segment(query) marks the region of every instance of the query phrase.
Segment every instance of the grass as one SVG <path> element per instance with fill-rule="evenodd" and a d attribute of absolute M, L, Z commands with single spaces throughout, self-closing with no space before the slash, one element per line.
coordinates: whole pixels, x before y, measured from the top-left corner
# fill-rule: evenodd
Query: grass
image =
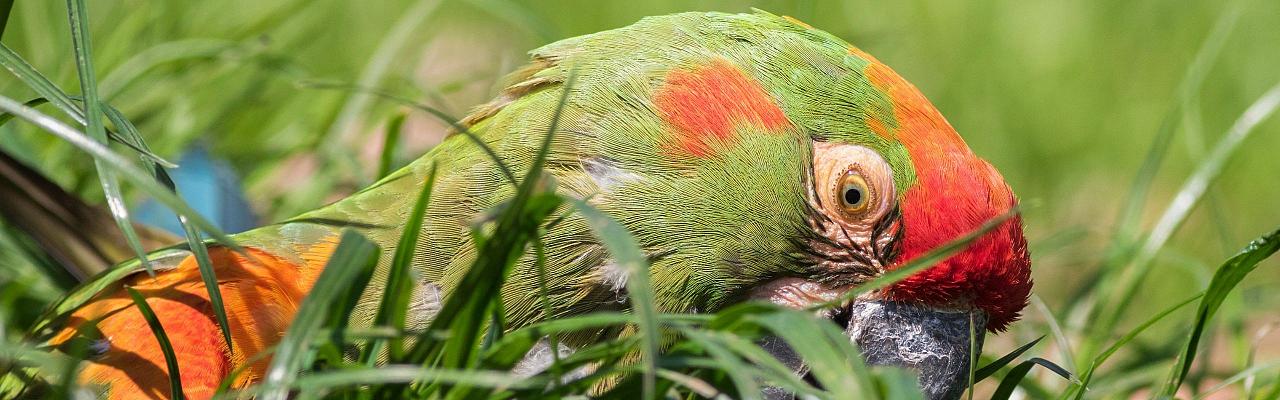
<path fill-rule="evenodd" d="M 469 28 L 466 8 L 546 40 L 597 29 L 626 12 L 592 20 L 570 5 L 537 7 L 496 0 L 444 3 L 424 0 L 354 11 L 360 28 L 341 38 L 329 30 L 347 9 L 337 2 L 288 2 L 217 9 L 201 5 L 163 5 L 164 15 L 125 15 L 107 3 L 68 0 L 65 5 L 0 1 L 0 63 L 17 79 L 0 83 L 0 148 L 26 157 L 87 199 L 105 202 L 125 236 L 124 246 L 141 255 L 141 245 L 127 220 L 130 195 L 155 198 L 179 214 L 206 283 L 214 281 L 202 238 L 233 246 L 228 237 L 184 203 L 167 177 L 165 157 L 194 140 L 206 140 L 245 172 L 251 189 L 270 186 L 270 175 L 288 168 L 278 160 L 309 155 L 321 165 L 307 186 L 275 193 L 263 201 L 272 217 L 288 216 L 385 175 L 407 155 L 421 151 L 402 136 L 421 124 L 454 125 L 449 101 L 466 101 L 465 83 L 422 84 L 398 65 L 419 63 L 415 41 Z M 1133 181 L 1114 185 L 1119 214 L 1109 232 L 1088 219 L 1051 231 L 1053 213 L 1089 197 L 1054 197 L 1083 179 L 1066 175 L 1079 160 L 1058 158 L 1038 166 L 1064 184 L 1046 190 L 1015 150 L 1003 151 L 978 132 L 966 136 L 979 152 L 992 158 L 1025 197 L 1042 205 L 1022 210 L 1032 237 L 1040 297 L 1007 337 L 990 340 L 972 375 L 971 398 L 1130 398 L 1144 395 L 1198 398 L 1218 391 L 1268 400 L 1280 397 L 1280 369 L 1274 348 L 1253 340 L 1253 328 L 1269 322 L 1277 299 L 1264 289 L 1279 275 L 1260 267 L 1280 246 L 1274 203 L 1274 167 L 1245 168 L 1233 158 L 1269 156 L 1260 143 L 1277 143 L 1269 118 L 1280 105 L 1280 77 L 1265 73 L 1247 85 L 1248 67 L 1276 71 L 1277 54 L 1247 50 L 1253 36 L 1273 33 L 1249 18 L 1275 6 L 1237 1 L 1222 12 L 1198 5 L 1164 13 L 1193 21 L 1198 36 L 1152 33 L 1193 53 L 1190 63 L 1165 61 L 1168 76 L 1183 76 L 1175 89 L 1152 84 L 1162 97 L 1153 136 L 1131 135 L 1077 150 L 1101 154 L 1152 138 L 1140 166 L 1105 171 Z M 426 332 L 405 332 L 403 325 L 408 286 L 388 287 L 374 329 L 348 330 L 346 316 L 368 279 L 374 248 L 357 234 L 347 233 L 273 356 L 271 371 L 262 383 L 241 392 L 269 398 L 546 398 L 587 394 L 602 397 L 757 397 L 765 385 L 823 398 L 913 398 L 914 381 L 900 371 L 865 368 L 839 328 L 804 312 L 751 303 L 704 315 L 670 315 L 653 310 L 644 257 L 626 231 L 588 203 L 549 192 L 536 167 L 523 177 L 506 172 L 519 194 L 493 215 L 494 230 L 474 232 L 481 255 L 462 284 L 471 296 L 450 298 Z M 529 252 L 541 257 L 541 232 L 565 210 L 581 214 L 627 274 L 632 313 L 605 313 L 555 319 L 513 331 L 503 331 L 498 291 L 515 259 Z M 77 353 L 50 352 L 22 339 L 38 310 L 59 300 L 53 270 L 60 268 L 19 233 L 0 223 L 0 372 L 0 394 L 24 385 L 52 396 L 70 396 L 79 389 L 71 378 Z M 553 367 L 533 376 L 513 376 L 508 370 L 537 342 L 591 329 L 622 329 L 630 334 L 553 359 Z M 963 100 L 986 93 L 962 83 L 937 83 L 925 73 L 922 88 L 944 88 L 935 100 L 962 130 L 984 117 L 968 114 Z M 814 366 L 814 382 L 799 379 L 754 343 L 765 335 L 779 336 Z M 963 247 L 980 229 L 864 287 L 863 291 L 891 283 Z M 817 27 L 837 26 L 840 6 L 828 3 L 792 11 Z M 895 67 L 979 77 L 962 62 L 914 63 L 909 56 Z M 1064 88 L 1052 98 L 1087 110 L 1101 100 L 1084 91 L 1106 91 L 1105 87 Z M 875 27 L 925 11 L 894 7 L 864 9 L 883 18 L 856 18 Z M 1211 149 L 1195 149 L 1202 125 L 1235 120 Z M 429 179 L 400 242 L 412 244 L 431 194 Z M 959 34 L 918 38 L 917 51 L 943 55 Z M 1018 111 L 1036 92 L 1003 91 L 986 100 Z M 1175 254 L 1186 254 L 1202 280 L 1193 282 L 1166 269 Z M 1021 151 L 1041 155 L 1066 128 L 1046 129 Z M 1053 118 L 1030 113 L 1000 116 L 1019 126 L 1052 126 Z M 393 256 L 393 276 L 407 276 L 413 247 L 401 245 Z M 978 56 L 1003 49 L 989 37 L 956 45 Z M 1231 250 L 1265 231 L 1236 255 L 1204 250 L 1205 237 L 1216 236 Z M 900 36 L 924 35 L 949 23 L 916 15 L 926 21 L 911 33 L 884 27 Z M 376 159 L 364 160 L 351 143 L 384 143 Z M 1068 280 L 1051 265 L 1097 265 Z M 1213 68 L 1226 69 L 1253 90 L 1234 90 Z M 1122 8 L 1080 7 L 1107 15 L 1134 15 Z M 131 37 L 165 38 L 141 47 L 122 44 Z M 1193 156 L 1172 153 L 1181 131 Z M 162 325 L 149 317 L 157 341 L 167 343 Z M 1078 243 L 1099 242 L 1100 261 Z M 583 379 L 565 380 L 567 373 L 591 365 Z M 999 15 L 997 6 L 976 3 L 972 9 Z M 654 14 L 683 6 L 646 4 Z M 1224 342 L 1245 350 L 1250 357 L 1236 357 Z M 198 75 L 211 86 L 186 88 Z M 1251 202 L 1233 197 L 1236 192 L 1259 196 Z M 356 356 L 347 354 L 351 344 L 363 344 Z M 219 326 L 227 326 L 225 313 L 217 310 Z M 885 50 L 890 57 L 916 50 Z M 431 105 L 400 100 L 429 98 Z M 1079 17 L 1079 9 L 1057 13 Z M 493 76 L 511 68 L 494 66 Z M 566 23 L 574 15 L 587 22 Z"/>

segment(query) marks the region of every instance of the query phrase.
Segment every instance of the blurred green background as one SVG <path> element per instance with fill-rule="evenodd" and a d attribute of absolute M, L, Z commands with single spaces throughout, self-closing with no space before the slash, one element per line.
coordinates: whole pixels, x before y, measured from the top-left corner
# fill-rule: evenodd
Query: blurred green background
<path fill-rule="evenodd" d="M 1069 317 L 1069 296 L 1090 290 L 1083 278 L 1099 267 L 1140 166 L 1166 118 L 1177 124 L 1176 133 L 1132 231 L 1145 232 L 1169 204 L 1180 185 L 1245 108 L 1280 80 L 1280 1 L 1126 1 L 1017 2 L 1011 1 L 716 1 L 376 1 L 234 0 L 191 2 L 144 0 L 95 0 L 89 3 L 95 59 L 102 96 L 130 117 L 158 154 L 174 159 L 193 146 L 204 146 L 234 167 L 263 222 L 281 219 L 340 197 L 373 181 L 386 121 L 409 108 L 350 90 L 332 90 L 332 83 L 376 88 L 438 107 L 458 116 L 495 94 L 500 77 L 522 64 L 528 50 L 555 40 L 627 25 L 646 15 L 703 10 L 749 12 L 752 7 L 795 17 L 847 40 L 889 64 L 926 94 L 979 154 L 995 164 L 1027 205 L 1024 219 L 1033 248 L 1036 292 L 1071 332 L 1088 324 Z M 1262 123 L 1230 162 L 1203 202 L 1159 254 L 1130 314 L 1147 316 L 1202 288 L 1218 264 L 1253 238 L 1280 225 L 1280 120 Z M 67 91 L 78 92 L 63 2 L 18 0 L 2 40 Z M 91 201 L 102 199 L 90 158 L 21 122 L 0 125 L 0 144 Z M 1238 364 L 1256 332 L 1280 320 L 1277 261 L 1269 260 L 1229 299 L 1222 318 L 1248 340 L 1225 344 L 1224 365 Z M 407 162 L 440 140 L 444 125 L 421 113 L 410 113 L 398 162 Z M 1178 85 L 1216 25 L 1229 34 L 1207 68 L 1203 84 L 1181 102 Z M 1033 306 L 1010 342 L 1047 334 L 1046 317 Z M 9 74 L 0 75 L 0 93 L 25 102 L 36 95 Z M 20 257 L 0 256 L 0 272 L 38 280 Z M 1170 323 L 1156 328 L 1153 348 L 1185 331 Z M 1280 355 L 1280 340 L 1264 339 L 1260 357 Z"/>

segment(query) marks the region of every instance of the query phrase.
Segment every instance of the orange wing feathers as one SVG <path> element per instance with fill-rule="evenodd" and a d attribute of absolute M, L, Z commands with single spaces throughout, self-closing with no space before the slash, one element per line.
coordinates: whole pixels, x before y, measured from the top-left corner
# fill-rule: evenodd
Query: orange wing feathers
<path fill-rule="evenodd" d="M 175 269 L 159 273 L 154 279 L 144 274 L 137 274 L 121 282 L 143 293 L 165 328 L 181 367 L 180 373 L 185 395 L 194 399 L 209 398 L 224 378 L 263 350 L 277 343 L 290 323 L 299 304 L 314 282 L 335 245 L 331 240 L 299 249 L 299 264 L 255 248 L 248 248 L 249 257 L 221 247 L 211 247 L 209 251 L 219 282 L 231 330 L 233 352 L 228 348 L 217 325 L 195 259 L 189 256 Z M 55 346 L 70 340 L 87 321 L 95 321 L 102 338 L 94 342 L 92 357 L 80 374 L 81 384 L 106 386 L 109 399 L 167 398 L 169 393 L 168 374 L 163 355 L 147 324 L 121 285 L 71 314 L 67 326 L 51 341 Z M 259 357 L 236 377 L 233 387 L 244 387 L 261 377 L 269 362 L 270 357 Z"/>

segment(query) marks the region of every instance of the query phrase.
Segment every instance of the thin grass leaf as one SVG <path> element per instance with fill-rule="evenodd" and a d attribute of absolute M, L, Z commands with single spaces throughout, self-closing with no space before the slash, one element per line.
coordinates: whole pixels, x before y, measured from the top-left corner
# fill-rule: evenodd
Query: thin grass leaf
<path fill-rule="evenodd" d="M 1179 118 L 1179 112 L 1184 112 L 1182 106 L 1188 103 L 1188 99 L 1199 93 L 1207 75 L 1213 65 L 1217 60 L 1241 13 L 1241 8 L 1237 6 L 1225 11 L 1215 24 L 1200 46 L 1192 62 L 1185 71 L 1175 95 L 1175 101 L 1170 103 L 1163 117 L 1152 144 L 1130 187 L 1132 191 L 1126 200 L 1117 220 L 1115 240 L 1132 241 L 1134 227 L 1139 226 L 1139 219 L 1148 194 L 1174 136 Z"/>
<path fill-rule="evenodd" d="M 969 330 L 969 346 L 967 376 L 967 390 L 968 400 L 973 400 L 973 387 L 976 381 L 975 378 L 976 364 L 979 359 L 978 344 L 978 336 L 980 331 L 985 336 L 985 329 L 979 331 L 976 326 L 973 315 L 970 313 L 968 326 Z"/>
<path fill-rule="evenodd" d="M 669 380 L 686 388 L 700 396 L 705 398 L 724 399 L 729 399 L 729 397 L 715 388 L 713 385 L 703 380 L 690 375 L 684 374 L 668 369 L 660 369 L 656 371 L 656 375 L 662 378 Z"/>
<path fill-rule="evenodd" d="M 991 397 L 992 400 L 1008 400 L 1013 394 L 1019 384 L 1035 364 L 1030 361 L 1025 361 L 1013 367 L 1001 381 L 998 387 L 993 393 Z"/>
<path fill-rule="evenodd" d="M 68 13 L 70 22 L 74 54 L 83 98 L 83 114 L 87 122 L 86 133 L 103 146 L 107 143 L 107 136 L 102 121 L 103 115 L 97 93 L 97 85 L 92 60 L 91 44 L 88 32 L 87 13 L 84 0 L 67 0 Z M 123 234 L 127 244 L 133 251 L 148 273 L 154 277 L 154 271 L 148 260 L 140 239 L 129 218 L 129 212 L 114 171 L 106 166 L 102 160 L 96 158 L 94 161 L 109 209 L 117 225 Z"/>
<path fill-rule="evenodd" d="M 374 326 L 389 326 L 398 331 L 404 331 L 406 323 L 406 314 L 415 280 L 411 273 L 412 263 L 425 218 L 425 214 L 435 182 L 437 167 L 433 162 L 419 195 L 403 229 L 392 260 L 383 297 L 374 321 Z M 386 340 L 374 340 L 366 351 L 364 362 L 369 363 L 376 359 L 386 344 Z M 403 347 L 402 340 L 391 340 L 390 347 L 391 360 L 403 357 Z"/>
<path fill-rule="evenodd" d="M 382 150 L 379 159 L 379 165 L 376 176 L 378 180 L 387 176 L 392 170 L 392 166 L 399 143 L 402 127 L 407 115 L 404 113 L 398 113 L 388 123 L 384 131 L 384 138 Z"/>
<path fill-rule="evenodd" d="M 299 378 L 294 387 L 313 390 L 356 385 L 373 385 L 393 383 L 407 383 L 416 381 L 429 380 L 480 387 L 487 387 L 500 390 L 514 388 L 535 388 L 544 385 L 544 381 L 535 377 L 523 378 L 507 373 L 477 370 L 468 370 L 424 369 L 416 365 L 387 365 L 376 368 L 313 374 Z"/>
<path fill-rule="evenodd" d="M 173 399 L 185 399 L 181 382 L 179 364 L 169 339 L 161 323 L 140 292 L 131 287 L 124 287 L 147 323 L 160 346 L 166 364 L 170 386 L 170 394 Z"/>
<path fill-rule="evenodd" d="M 783 340 L 810 368 L 812 374 L 826 391 L 847 398 L 874 398 L 874 384 L 869 380 L 871 376 L 858 351 L 850 340 L 836 325 L 800 310 L 778 310 L 770 313 L 746 315 L 746 320 L 757 324 Z"/>
<path fill-rule="evenodd" d="M 533 240 L 535 267 L 537 274 L 540 301 L 545 319 L 551 319 L 556 315 L 550 299 L 550 292 L 547 286 L 548 277 L 545 246 L 541 239 L 547 233 L 544 228 Z M 559 334 L 551 333 L 545 336 L 551 350 L 552 362 L 549 369 L 555 375 L 551 384 L 555 385 L 561 382 L 563 370 L 560 365 Z"/>
<path fill-rule="evenodd" d="M 22 105 L 30 108 L 34 108 L 49 102 L 45 97 L 40 97 L 27 101 Z M 0 113 L 0 127 L 14 118 L 14 115 L 6 112 L 7 113 Z"/>
<path fill-rule="evenodd" d="M 177 168 L 177 165 L 155 154 L 146 143 L 137 128 L 126 118 L 122 112 L 106 103 L 101 103 L 102 110 L 119 132 L 108 129 L 108 136 L 113 140 L 126 146 L 138 153 L 143 162 L 149 164 L 154 170 L 156 166 L 166 168 Z"/>
<path fill-rule="evenodd" d="M 14 3 L 15 3 L 15 0 L 0 0 L 0 38 L 2 38 Z"/>
<path fill-rule="evenodd" d="M 176 168 L 177 165 L 153 153 L 144 146 L 140 146 L 141 140 L 134 141 L 119 133 L 107 127 L 108 138 L 129 148 L 137 152 L 146 161 L 153 162 L 168 168 Z M 22 104 L 27 107 L 34 108 L 50 102 L 44 97 L 39 97 L 28 101 Z M 4 112 L 0 112 L 0 127 L 15 117 L 12 113 Z M 103 106 L 104 111 L 109 113 L 115 109 L 104 103 Z M 79 99 L 72 98 L 74 101 Z M 116 109 L 116 113 L 120 112 Z"/>
<path fill-rule="evenodd" d="M 102 144 L 55 119 L 34 109 L 24 106 L 10 98 L 0 95 L 0 111 L 8 112 L 41 128 L 94 157 L 103 161 L 105 165 L 115 170 L 122 177 L 177 213 L 188 216 L 193 224 L 222 244 L 238 252 L 244 252 L 233 240 L 209 221 L 201 216 L 177 196 L 152 178 L 150 174 L 141 170 Z"/>
<path fill-rule="evenodd" d="M 1127 333 L 1097 356 L 1095 357 L 1078 382 L 1074 386 L 1075 399 L 1078 400 L 1082 398 L 1087 390 L 1092 377 L 1097 368 L 1112 355 L 1152 325 L 1204 295 L 1204 293 L 1200 293 L 1176 304 L 1150 318 Z M 1065 395 L 1072 393 L 1073 392 L 1069 391 L 1063 394 Z"/>
<path fill-rule="evenodd" d="M 229 323 L 215 270 L 200 232 L 190 223 L 188 218 L 182 214 L 177 214 L 178 221 L 183 230 L 185 240 L 195 259 L 203 282 L 209 297 L 214 315 L 229 351 L 234 351 Z M 120 111 L 103 103 L 103 109 L 107 117 L 121 132 L 123 136 L 134 143 L 149 154 L 150 151 L 137 129 Z M 150 167 L 157 181 L 173 192 L 175 196 L 180 196 L 172 179 L 164 168 L 147 157 L 141 157 L 142 161 Z"/>
<path fill-rule="evenodd" d="M 307 350 L 314 339 L 314 334 L 324 322 L 330 307 L 344 295 L 350 282 L 376 262 L 378 249 L 375 244 L 354 231 L 344 229 L 337 247 L 299 307 L 289 328 L 277 346 L 271 363 L 264 375 L 262 399 L 286 399 L 307 356 Z"/>
<path fill-rule="evenodd" d="M 542 338 L 549 335 L 614 326 L 620 326 L 631 322 L 634 317 L 621 313 L 598 312 L 580 316 L 554 319 L 524 327 L 510 332 L 486 351 L 481 366 L 488 369 L 509 369 L 517 362 Z"/>
<path fill-rule="evenodd" d="M 145 72 L 160 65 L 177 61 L 190 59 L 211 58 L 236 47 L 237 43 L 229 40 L 207 39 L 181 39 L 158 44 L 137 52 L 128 59 L 120 63 L 99 82 L 99 92 L 104 100 L 109 100 L 118 95 L 133 82 L 143 76 Z"/>
<path fill-rule="evenodd" d="M 406 358 L 408 362 L 421 363 L 431 362 L 442 368 L 464 368 L 473 363 L 477 334 L 484 321 L 483 316 L 489 315 L 512 268 L 523 254 L 532 237 L 538 234 L 541 224 L 565 201 L 554 193 L 551 181 L 543 179 L 543 170 L 576 74 L 571 70 L 549 124 L 547 132 L 525 178 L 519 185 L 513 198 L 505 204 L 492 230 L 503 234 L 486 237 L 480 234 L 478 227 L 473 229 L 473 238 L 478 248 L 477 257 L 470 271 L 454 289 L 454 293 L 467 293 L 469 296 L 453 296 L 449 298 Z M 434 385 L 419 385 L 419 391 L 430 390 Z M 447 332 L 449 337 L 442 341 L 437 338 Z M 494 158 L 494 162 L 504 165 L 500 159 Z M 444 394 L 449 394 L 449 388 L 443 388 Z"/>
<path fill-rule="evenodd" d="M 1073 366 L 1078 366 L 1074 359 L 1071 343 L 1065 332 L 1055 316 L 1038 294 L 1031 294 L 1030 303 L 1041 313 L 1054 336 L 1054 339 L 1059 349 L 1058 349 L 1064 363 Z"/>
<path fill-rule="evenodd" d="M 87 125 L 82 110 L 74 105 L 70 97 L 36 70 L 15 52 L 0 42 L 0 66 L 4 67 L 34 90 L 38 95 L 46 99 L 58 109 L 82 125 Z"/>
<path fill-rule="evenodd" d="M 1007 354 L 977 370 L 974 374 L 974 383 L 980 382 L 989 377 L 1002 368 L 1033 347 L 1046 337 L 1042 335 L 1038 338 L 1021 346 Z"/>
<path fill-rule="evenodd" d="M 1200 302 L 1189 339 L 1170 372 L 1170 376 L 1162 392 L 1169 396 L 1173 396 L 1184 381 L 1195 358 L 1203 333 L 1229 293 L 1250 273 L 1256 268 L 1259 263 L 1280 250 L 1280 228 L 1253 241 L 1240 252 L 1226 261 L 1218 269 Z"/>
<path fill-rule="evenodd" d="M 1067 302 L 1089 320 L 1094 320 L 1088 335 L 1080 346 L 1081 354 L 1087 357 L 1114 330 L 1114 325 L 1096 322 L 1109 304 L 1115 303 L 1111 298 L 1111 291 L 1090 290 L 1103 282 L 1112 282 L 1116 273 L 1123 273 L 1123 267 L 1134 255 L 1142 209 L 1147 200 L 1149 192 L 1175 134 L 1181 107 L 1189 103 L 1188 99 L 1198 94 L 1212 65 L 1216 62 L 1240 14 L 1241 7 L 1237 6 L 1222 14 L 1199 47 L 1191 63 L 1185 71 L 1174 96 L 1174 100 L 1168 106 L 1145 157 L 1130 186 L 1130 192 L 1119 211 L 1102 266 L 1086 278 Z"/>
<path fill-rule="evenodd" d="M 1118 278 L 1115 299 L 1108 302 L 1115 305 L 1099 317 L 1098 325 L 1102 332 L 1107 332 L 1118 323 L 1150 270 L 1157 253 L 1180 227 L 1211 185 L 1217 180 L 1226 164 L 1257 125 L 1269 118 L 1280 105 L 1280 83 L 1272 87 L 1243 113 L 1214 148 L 1182 185 L 1159 219 L 1134 259 Z"/>
<path fill-rule="evenodd" d="M 757 373 L 767 382 L 798 395 L 822 396 L 822 392 L 805 382 L 790 368 L 782 363 L 778 358 L 764 350 L 758 343 L 749 341 L 736 331 L 720 331 L 705 329 L 706 334 L 710 337 L 720 341 L 720 343 L 754 365 L 758 369 Z"/>
<path fill-rule="evenodd" d="M 815 311 L 829 309 L 855 298 L 861 294 L 884 288 L 932 266 L 965 249 L 971 243 L 1002 224 L 1020 212 L 1020 207 L 1015 206 L 1004 213 L 987 220 L 984 224 L 962 236 L 956 238 L 937 247 L 922 255 L 918 256 L 899 266 L 882 274 L 876 278 L 860 285 L 833 300 L 809 306 L 808 310 Z"/>
<path fill-rule="evenodd" d="M 1254 376 L 1261 372 L 1273 369 L 1280 367 L 1280 360 L 1275 360 L 1271 362 L 1251 367 L 1237 373 L 1223 380 L 1216 385 L 1197 394 L 1192 400 L 1200 400 L 1208 398 L 1210 395 L 1228 387 L 1233 384 Z"/>
<path fill-rule="evenodd" d="M 514 186 L 518 186 L 518 182 L 513 172 L 492 147 L 467 127 L 461 124 L 459 120 L 436 108 L 387 92 L 372 88 L 348 84 L 327 82 L 298 82 L 299 87 L 309 88 L 360 91 L 365 92 L 386 100 L 409 106 L 428 113 L 440 121 L 449 125 L 456 133 L 461 134 L 482 150 L 499 169 L 507 180 Z"/>
<path fill-rule="evenodd" d="M 696 329 L 690 329 L 681 331 L 702 348 L 716 363 L 714 368 L 722 371 L 729 376 L 736 387 L 739 398 L 746 399 L 760 399 L 762 393 L 754 367 L 746 363 L 736 355 L 701 331 Z M 651 367 L 645 366 L 646 370 Z"/>
<path fill-rule="evenodd" d="M 567 199 L 568 203 L 583 217 L 594 234 L 608 251 L 616 265 L 627 273 L 626 284 L 632 311 L 636 317 L 636 323 L 644 344 L 645 384 L 644 398 L 652 398 L 658 352 L 659 336 L 653 289 L 649 280 L 648 261 L 634 239 L 626 229 L 607 215 L 584 201 L 576 199 Z"/>

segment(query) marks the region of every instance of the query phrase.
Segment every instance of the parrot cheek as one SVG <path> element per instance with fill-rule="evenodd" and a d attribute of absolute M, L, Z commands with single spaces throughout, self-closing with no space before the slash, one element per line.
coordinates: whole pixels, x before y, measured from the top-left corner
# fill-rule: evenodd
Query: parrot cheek
<path fill-rule="evenodd" d="M 845 332 L 857 345 L 868 365 L 901 367 L 919 374 L 919 383 L 926 399 L 958 399 L 966 388 L 970 366 L 970 354 L 980 354 L 987 318 L 985 312 L 978 310 L 943 309 L 886 300 L 866 300 L 856 302 L 848 309 L 849 319 Z M 971 338 L 971 332 L 977 332 L 979 336 Z"/>

